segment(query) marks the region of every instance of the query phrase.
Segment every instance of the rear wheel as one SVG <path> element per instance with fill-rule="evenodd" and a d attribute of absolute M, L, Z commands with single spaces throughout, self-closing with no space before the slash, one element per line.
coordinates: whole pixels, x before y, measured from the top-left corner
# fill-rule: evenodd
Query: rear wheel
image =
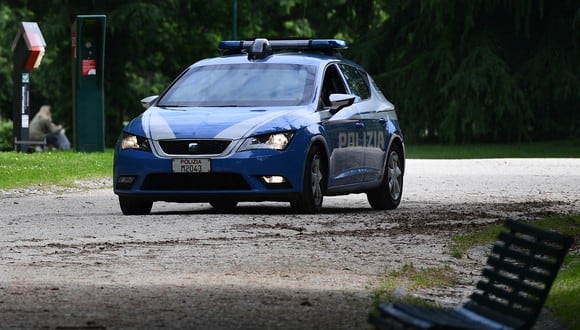
<path fill-rule="evenodd" d="M 303 177 L 303 183 L 302 192 L 295 200 L 291 201 L 291 206 L 294 211 L 301 213 L 316 213 L 320 211 L 322 207 L 323 198 L 326 187 L 326 182 L 325 177 L 326 169 L 323 155 L 318 146 L 313 146 L 308 152 L 306 164 Z"/>
<path fill-rule="evenodd" d="M 401 147 L 397 144 L 393 144 L 389 149 L 387 162 L 381 186 L 368 192 L 367 193 L 367 198 L 372 208 L 380 210 L 389 210 L 397 208 L 400 203 L 402 195 L 403 185 L 404 160 Z"/>
<path fill-rule="evenodd" d="M 238 203 L 237 201 L 227 200 L 221 200 L 219 201 L 214 201 L 210 202 L 210 205 L 215 209 L 223 211 L 228 211 L 234 209 Z"/>
<path fill-rule="evenodd" d="M 119 201 L 122 212 L 125 215 L 145 215 L 149 214 L 152 208 L 153 203 L 152 201 L 139 198 L 119 196 Z"/>

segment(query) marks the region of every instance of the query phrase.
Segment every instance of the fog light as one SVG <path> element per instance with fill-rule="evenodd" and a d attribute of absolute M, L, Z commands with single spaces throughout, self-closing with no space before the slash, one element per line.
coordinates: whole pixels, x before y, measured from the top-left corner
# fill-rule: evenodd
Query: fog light
<path fill-rule="evenodd" d="M 262 176 L 262 179 L 268 184 L 282 184 L 286 183 L 286 179 L 282 176 Z"/>
<path fill-rule="evenodd" d="M 123 184 L 132 184 L 135 179 L 135 177 L 131 176 L 120 176 L 117 181 L 118 183 Z"/>
<path fill-rule="evenodd" d="M 116 187 L 118 189 L 130 189 L 132 186 L 136 178 L 135 176 L 120 176 L 117 178 Z"/>

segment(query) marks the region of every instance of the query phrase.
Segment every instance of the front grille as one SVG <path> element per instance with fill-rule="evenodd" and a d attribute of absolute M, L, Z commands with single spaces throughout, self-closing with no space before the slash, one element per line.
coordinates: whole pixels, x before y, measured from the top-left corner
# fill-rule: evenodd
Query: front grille
<path fill-rule="evenodd" d="M 209 190 L 249 190 L 250 186 L 240 175 L 232 173 L 166 173 L 162 174 L 151 174 L 146 177 L 142 186 L 142 190 L 159 190 L 182 191 Z"/>
<path fill-rule="evenodd" d="M 159 143 L 162 149 L 166 154 L 177 155 L 212 155 L 221 154 L 228 146 L 231 142 L 231 140 L 215 140 L 217 139 L 201 140 L 161 140 Z M 195 148 L 190 148 L 190 144 L 196 144 Z"/>

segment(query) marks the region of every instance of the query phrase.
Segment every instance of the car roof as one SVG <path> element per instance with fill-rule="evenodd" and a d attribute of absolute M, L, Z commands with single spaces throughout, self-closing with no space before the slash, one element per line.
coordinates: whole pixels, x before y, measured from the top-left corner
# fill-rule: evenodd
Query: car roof
<path fill-rule="evenodd" d="M 242 54 L 236 55 L 228 55 L 201 60 L 195 63 L 194 66 L 212 65 L 221 64 L 259 63 L 270 63 L 293 64 L 312 65 L 314 66 L 325 65 L 330 62 L 335 62 L 340 60 L 340 58 L 330 56 L 307 53 L 278 53 L 268 56 L 267 58 L 259 60 L 249 60 L 247 55 Z"/>

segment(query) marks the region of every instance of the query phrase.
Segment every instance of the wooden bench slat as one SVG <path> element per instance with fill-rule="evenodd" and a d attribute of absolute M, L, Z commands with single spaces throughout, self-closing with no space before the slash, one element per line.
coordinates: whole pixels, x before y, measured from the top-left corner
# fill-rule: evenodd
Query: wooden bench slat
<path fill-rule="evenodd" d="M 531 255 L 523 253 L 519 251 L 515 251 L 508 247 L 495 244 L 492 249 L 492 253 L 496 253 L 504 258 L 509 258 L 514 260 L 514 261 L 526 264 L 528 267 L 532 266 L 541 268 L 551 272 L 555 269 L 559 267 L 556 260 L 552 261 L 535 255 Z"/>
<path fill-rule="evenodd" d="M 499 258 L 493 255 L 488 258 L 487 265 L 497 270 L 500 270 L 517 275 L 528 280 L 543 282 L 546 282 L 550 280 L 549 274 L 544 269 L 532 268 L 528 268 L 521 264 L 514 264 L 507 261 Z M 537 270 L 543 270 L 541 272 Z"/>

